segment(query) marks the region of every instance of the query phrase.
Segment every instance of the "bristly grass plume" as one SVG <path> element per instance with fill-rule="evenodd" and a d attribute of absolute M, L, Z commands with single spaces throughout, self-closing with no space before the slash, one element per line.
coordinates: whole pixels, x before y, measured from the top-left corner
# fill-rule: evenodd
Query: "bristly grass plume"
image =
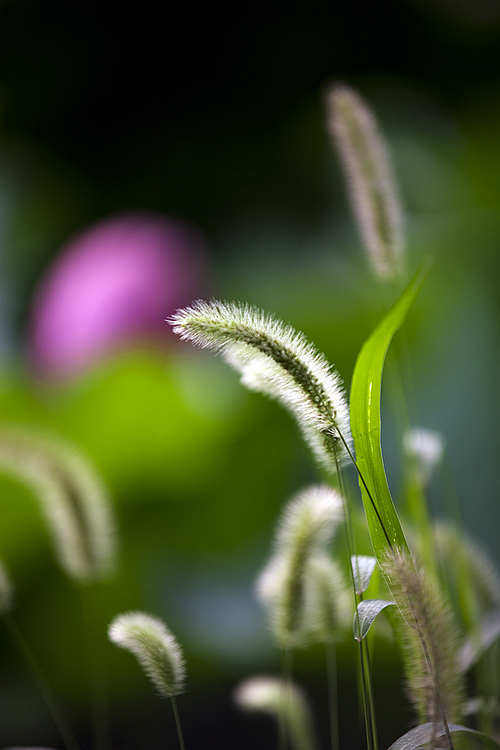
<path fill-rule="evenodd" d="M 100 476 L 87 457 L 77 448 L 65 441 L 48 436 L 32 428 L 1 423 L 0 428 L 0 471 L 7 473 L 28 484 L 37 498 L 49 529 L 60 565 L 69 576 L 83 583 L 104 578 L 109 575 L 115 565 L 116 551 L 115 525 L 108 493 Z"/>
<path fill-rule="evenodd" d="M 347 446 L 351 446 L 348 405 L 339 375 L 304 336 L 258 309 L 247 305 L 217 301 L 206 302 L 198 300 L 188 308 L 177 311 L 170 322 L 175 333 L 199 346 L 211 349 L 221 354 L 230 365 L 241 374 L 241 382 L 250 389 L 264 394 L 278 401 L 293 414 L 317 459 L 327 471 L 334 473 L 338 465 L 348 458 Z"/>
<path fill-rule="evenodd" d="M 351 203 L 370 261 L 375 272 L 381 278 L 396 278 L 402 270 L 402 212 L 386 146 L 379 132 L 375 118 L 359 94 L 346 85 L 335 85 L 327 92 L 326 99 L 328 128 L 339 153 L 346 177 Z"/>
<path fill-rule="evenodd" d="M 397 637 L 401 647 L 410 699 L 417 710 L 421 722 L 456 722 L 460 720 L 464 703 L 464 678 L 459 663 L 459 634 L 453 615 L 436 580 L 429 573 L 413 563 L 406 552 L 393 550 L 387 553 L 387 559 L 383 569 L 401 616 L 400 621 L 395 620 Z"/>
<path fill-rule="evenodd" d="M 116 617 L 109 626 L 108 633 L 109 639 L 118 646 L 131 652 L 136 658 L 144 672 L 155 686 L 159 694 L 164 697 L 172 697 L 183 692 L 186 674 L 183 654 L 175 638 L 162 621 L 142 612 L 130 612 Z"/>
<path fill-rule="evenodd" d="M 313 642 L 327 642 L 335 640 L 346 621 L 346 599 L 343 575 L 328 555 L 326 549 L 343 517 L 343 506 L 341 497 L 336 491 L 324 486 L 312 486 L 298 494 L 287 506 L 276 535 L 275 552 L 257 582 L 257 594 L 269 612 L 272 629 L 278 642 L 284 648 L 306 645 Z"/>

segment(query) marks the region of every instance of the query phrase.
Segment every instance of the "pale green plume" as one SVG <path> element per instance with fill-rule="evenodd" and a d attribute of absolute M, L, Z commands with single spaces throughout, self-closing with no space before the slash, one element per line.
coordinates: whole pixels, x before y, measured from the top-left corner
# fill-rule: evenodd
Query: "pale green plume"
<path fill-rule="evenodd" d="M 186 677 L 184 658 L 180 647 L 175 638 L 162 621 L 142 612 L 130 612 L 116 617 L 110 625 L 108 631 L 109 639 L 118 646 L 127 650 L 135 656 L 141 667 L 156 688 L 159 694 L 164 697 L 171 697 L 183 692 Z"/>
<path fill-rule="evenodd" d="M 342 500 L 337 492 L 326 486 L 313 486 L 301 492 L 287 505 L 276 536 L 274 554 L 257 581 L 257 594 L 269 612 L 272 629 L 278 641 L 284 648 L 303 645 L 320 640 L 334 640 L 344 623 L 345 611 L 345 600 L 342 572 L 327 558 L 326 549 L 343 517 Z M 327 582 L 326 576 L 333 577 Z"/>
<path fill-rule="evenodd" d="M 216 301 L 196 301 L 189 307 L 176 313 L 170 322 L 175 333 L 197 345 L 214 350 L 222 355 L 231 366 L 241 374 L 241 380 L 248 388 L 276 399 L 292 413 L 318 460 L 330 472 L 336 472 L 337 464 L 349 457 L 344 444 L 351 445 L 348 406 L 340 378 L 327 361 L 303 335 L 256 308 L 240 304 Z"/>
<path fill-rule="evenodd" d="M 286 736 L 290 738 L 291 745 L 296 750 L 314 750 L 315 745 L 313 737 L 312 721 L 308 704 L 304 693 L 298 686 L 271 676 L 260 676 L 250 678 L 238 686 L 234 693 L 234 698 L 237 705 L 245 711 L 254 712 L 262 712 L 272 716 L 283 725 Z"/>
<path fill-rule="evenodd" d="M 382 278 L 394 278 L 400 273 L 402 262 L 402 213 L 386 146 L 379 132 L 374 116 L 357 92 L 345 85 L 335 85 L 328 92 L 326 97 L 328 128 L 340 155 L 347 181 L 350 198 L 361 235 L 374 271 Z"/>
<path fill-rule="evenodd" d="M 0 471 L 10 474 L 30 487 L 38 500 L 53 541 L 59 563 L 68 575 L 83 583 L 102 578 L 109 574 L 114 564 L 116 555 L 115 536 L 115 525 L 107 491 L 99 475 L 86 456 L 69 443 L 42 434 L 33 429 L 0 423 Z"/>
<path fill-rule="evenodd" d="M 334 643 L 340 640 L 352 622 L 352 594 L 347 585 L 344 574 L 339 565 L 326 554 L 319 553 L 312 556 L 308 563 L 306 573 L 306 584 L 309 590 L 310 603 L 308 604 L 310 637 L 312 642 L 323 643 Z"/>
<path fill-rule="evenodd" d="M 420 723 L 431 722 L 459 722 L 463 709 L 465 689 L 461 670 L 459 666 L 459 635 L 452 613 L 435 579 L 414 564 L 408 555 L 402 551 L 394 550 L 387 553 L 387 559 L 382 569 L 388 581 L 400 614 L 395 621 L 397 637 L 401 647 L 409 695 L 412 702 L 418 712 Z"/>
<path fill-rule="evenodd" d="M 101 478 L 86 456 L 72 445 L 57 438 L 50 437 L 32 428 L 2 423 L 0 427 L 0 470 L 27 484 L 33 491 L 39 503 L 53 541 L 59 563 L 68 575 L 83 583 L 102 578 L 109 574 L 115 562 L 116 552 L 114 520 L 108 494 Z"/>

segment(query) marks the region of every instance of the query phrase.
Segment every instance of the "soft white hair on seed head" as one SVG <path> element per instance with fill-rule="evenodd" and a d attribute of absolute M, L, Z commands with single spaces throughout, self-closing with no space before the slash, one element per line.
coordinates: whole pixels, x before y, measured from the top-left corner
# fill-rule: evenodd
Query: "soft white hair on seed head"
<path fill-rule="evenodd" d="M 401 271 L 403 262 L 402 211 L 387 147 L 379 131 L 375 117 L 363 99 L 355 90 L 344 84 L 335 84 L 326 93 L 327 120 L 328 128 L 340 157 L 346 178 L 352 208 L 373 270 L 381 278 L 389 279 L 397 277 Z"/>
<path fill-rule="evenodd" d="M 108 630 L 108 636 L 111 641 L 120 647 L 130 651 L 137 659 L 144 672 L 154 684 L 160 695 L 167 697 L 174 696 L 183 691 L 186 673 L 184 659 L 181 649 L 175 638 L 162 621 L 142 612 L 131 612 L 117 616 L 111 623 Z"/>
<path fill-rule="evenodd" d="M 266 395 L 278 401 L 293 414 L 317 459 L 331 474 L 349 457 L 346 445 L 352 452 L 348 405 L 340 377 L 328 362 L 302 334 L 256 308 L 238 303 L 216 301 L 207 302 L 198 300 L 189 307 L 178 311 L 170 321 L 175 333 L 197 345 L 219 352 L 233 368 L 240 373 L 242 383 L 252 390 Z"/>

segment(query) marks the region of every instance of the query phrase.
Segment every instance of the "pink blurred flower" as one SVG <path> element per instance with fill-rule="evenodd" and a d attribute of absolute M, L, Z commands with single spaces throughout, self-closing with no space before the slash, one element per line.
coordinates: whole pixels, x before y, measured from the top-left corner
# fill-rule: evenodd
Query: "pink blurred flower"
<path fill-rule="evenodd" d="M 112 217 L 99 222 L 75 237 L 63 249 L 41 280 L 34 296 L 28 335 L 28 360 L 36 374 L 50 380 L 63 379 L 77 375 L 112 351 L 142 337 L 150 338 L 159 332 L 165 338 L 169 328 L 164 322 L 174 311 L 205 291 L 203 281 L 206 257 L 203 239 L 195 230 L 179 222 L 151 213 L 131 213 Z"/>

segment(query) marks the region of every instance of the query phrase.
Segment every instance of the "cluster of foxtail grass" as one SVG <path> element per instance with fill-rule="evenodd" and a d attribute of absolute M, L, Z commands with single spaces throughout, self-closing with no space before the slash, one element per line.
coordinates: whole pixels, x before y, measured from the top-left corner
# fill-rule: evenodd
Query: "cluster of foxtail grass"
<path fill-rule="evenodd" d="M 360 674 L 368 750 L 379 749 L 371 666 L 374 641 L 368 634 L 381 611 L 387 613 L 401 654 L 409 697 L 418 725 L 394 742 L 390 750 L 415 750 L 423 745 L 453 749 L 456 736 L 498 748 L 496 741 L 477 730 L 496 731 L 500 709 L 499 662 L 486 658 L 500 638 L 500 579 L 488 558 L 453 525 L 431 522 L 425 494 L 444 452 L 444 440 L 431 431 L 410 429 L 402 440 L 406 462 L 405 509 L 409 524 L 405 534 L 387 483 L 381 448 L 380 397 L 383 364 L 393 336 L 404 321 L 426 276 L 421 270 L 409 283 L 361 349 L 352 378 L 350 405 L 338 373 L 304 335 L 254 307 L 232 302 L 199 300 L 174 315 L 170 323 L 182 339 L 217 352 L 240 374 L 243 385 L 276 400 L 292 414 L 330 484 L 317 484 L 300 491 L 286 506 L 276 532 L 273 553 L 257 580 L 257 594 L 268 614 L 270 628 L 284 655 L 282 676 L 253 677 L 241 684 L 234 693 L 235 702 L 245 711 L 266 713 L 277 719 L 280 749 L 315 750 L 313 722 L 305 694 L 292 677 L 292 650 L 322 642 L 327 650 L 331 746 L 339 747 L 334 644 L 349 633 L 359 642 Z M 87 460 L 71 447 L 26 429 L 0 425 L 0 468 L 27 482 L 38 497 L 62 570 L 82 584 L 107 576 L 115 559 L 114 525 L 105 489 Z M 381 279 L 402 282 L 403 269 L 402 212 L 387 150 L 372 113 L 357 93 L 345 86 L 335 86 L 327 92 L 328 126 L 341 157 L 358 226 L 374 271 Z M 181 750 L 185 748 L 176 701 L 185 684 L 185 659 L 176 639 L 162 621 L 140 611 L 117 616 L 107 630 L 110 641 L 133 654 L 160 696 L 171 700 Z M 356 470 L 374 555 L 358 555 L 351 521 L 353 510 L 343 471 L 351 463 Z M 0 614 L 29 659 L 31 655 L 9 617 L 13 594 L 9 577 L 0 564 Z M 344 568 L 334 556 L 331 542 L 342 527 L 348 555 Z M 68 750 L 78 750 L 78 744 L 53 705 L 53 712 Z M 465 716 L 475 716 L 473 728 L 456 724 Z M 41 677 L 39 681 L 50 705 L 51 694 Z M 345 570 L 350 572 L 351 589 L 349 593 Z"/>

